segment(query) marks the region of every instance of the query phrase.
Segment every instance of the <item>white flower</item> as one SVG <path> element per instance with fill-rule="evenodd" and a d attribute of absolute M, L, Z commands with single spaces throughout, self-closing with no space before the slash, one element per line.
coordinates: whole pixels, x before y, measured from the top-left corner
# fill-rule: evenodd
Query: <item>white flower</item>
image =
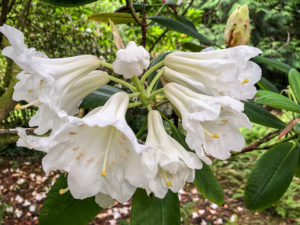
<path fill-rule="evenodd" d="M 236 47 L 218 50 L 214 50 L 196 53 L 178 52 L 172 53 L 166 56 L 163 63 L 169 68 L 165 71 L 164 75 L 168 81 L 180 83 L 192 89 L 198 89 L 198 86 L 203 84 L 206 87 L 216 96 L 229 96 L 238 99 L 248 99 L 253 98 L 256 92 L 254 85 L 261 77 L 261 70 L 259 66 L 253 62 L 250 62 L 249 59 L 256 56 L 262 52 L 259 49 L 247 46 L 238 46 Z M 200 87 L 199 91 L 202 91 Z"/>
<path fill-rule="evenodd" d="M 181 115 L 183 128 L 187 131 L 186 141 L 190 148 L 196 151 L 196 152 L 199 157 L 203 157 L 207 153 L 218 159 L 227 159 L 230 155 L 230 150 L 235 151 L 239 151 L 244 147 L 245 143 L 244 139 L 239 130 L 239 128 L 245 126 L 250 128 L 251 126 L 249 119 L 242 113 L 243 109 L 243 103 L 227 96 L 218 97 L 206 96 L 196 93 L 181 85 L 174 83 L 169 83 L 164 87 L 164 91 L 167 97 L 170 101 L 179 111 Z"/>
<path fill-rule="evenodd" d="M 125 76 L 123 77 L 128 79 L 133 77 L 134 75 L 138 76 L 142 74 L 144 69 L 148 68 L 150 64 L 150 56 L 148 51 L 142 46 L 137 46 L 135 42 L 131 41 L 130 41 L 127 45 L 125 49 L 121 49 L 116 53 L 117 57 L 115 61 L 113 63 L 113 71 L 118 74 Z"/>
<path fill-rule="evenodd" d="M 148 184 L 145 188 L 148 193 L 153 192 L 156 197 L 163 198 L 170 188 L 174 192 L 178 192 L 183 187 L 186 182 L 193 182 L 195 174 L 194 173 L 194 169 L 202 169 L 202 163 L 195 154 L 184 149 L 179 143 L 166 133 L 163 124 L 162 119 L 158 111 L 153 110 L 149 112 L 148 119 L 148 133 L 145 145 L 151 148 L 154 151 L 148 152 L 143 152 L 143 161 L 148 168 L 152 169 L 154 177 L 148 180 Z"/>
<path fill-rule="evenodd" d="M 95 195 L 100 192 L 110 196 L 118 201 L 123 202 L 127 201 L 135 191 L 136 187 L 130 184 L 127 178 L 136 175 L 139 171 L 141 162 L 139 152 L 143 151 L 144 147 L 138 143 L 134 133 L 127 124 L 125 118 L 125 114 L 128 106 L 129 96 L 124 92 L 120 92 L 113 95 L 106 103 L 103 107 L 96 108 L 87 115 L 81 119 L 75 119 L 66 125 L 55 139 L 58 143 L 55 147 L 51 148 L 43 160 L 43 167 L 46 172 L 59 169 L 69 172 L 68 179 L 68 185 L 73 197 L 81 199 Z"/>
<path fill-rule="evenodd" d="M 103 86 L 109 81 L 106 72 L 96 70 L 88 74 L 74 83 L 64 95 L 60 96 L 60 101 L 56 103 L 44 104 L 39 105 L 39 108 L 35 115 L 30 118 L 29 125 L 33 127 L 37 126 L 34 132 L 41 135 L 45 133 L 51 129 L 51 134 L 47 137 L 41 137 L 37 136 L 27 135 L 24 129 L 20 128 L 17 128 L 18 134 L 20 137 L 17 142 L 17 146 L 25 147 L 42 151 L 47 152 L 49 148 L 51 148 L 56 145 L 56 141 L 54 141 L 54 137 L 56 136 L 60 129 L 64 127 L 65 123 L 71 122 L 75 119 L 71 116 L 77 114 L 79 105 L 82 99 L 90 93 Z M 21 97 L 24 90 L 27 86 L 26 85 L 26 77 L 24 80 L 20 80 L 17 84 L 22 82 L 24 85 L 23 89 L 22 86 L 23 85 L 15 86 L 15 90 L 14 94 Z M 35 92 L 36 94 L 35 98 L 38 98 L 39 92 Z M 31 76 L 30 73 L 26 75 Z M 16 86 L 18 87 L 16 91 Z M 27 83 L 30 85 L 30 82 Z"/>

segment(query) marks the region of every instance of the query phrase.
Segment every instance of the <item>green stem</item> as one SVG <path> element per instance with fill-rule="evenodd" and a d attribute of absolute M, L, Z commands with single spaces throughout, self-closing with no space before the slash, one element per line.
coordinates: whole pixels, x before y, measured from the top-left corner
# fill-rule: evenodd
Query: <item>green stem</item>
<path fill-rule="evenodd" d="M 141 79 L 141 83 L 144 83 L 147 78 L 150 74 L 158 69 L 165 64 L 163 63 L 165 62 L 161 61 L 160 62 L 153 66 L 147 71 L 146 72 Z"/>
<path fill-rule="evenodd" d="M 153 88 L 157 81 L 161 76 L 163 74 L 164 70 L 162 68 L 162 70 L 158 72 L 151 82 L 147 90 L 147 92 L 148 96 L 149 96 Z"/>
<path fill-rule="evenodd" d="M 140 92 L 136 92 L 129 94 L 129 96 L 130 98 L 137 97 L 142 93 Z"/>
<path fill-rule="evenodd" d="M 151 93 L 149 97 L 151 99 L 160 93 L 163 92 L 164 89 L 162 88 L 160 89 L 159 89 Z"/>
<path fill-rule="evenodd" d="M 155 105 L 155 108 L 157 108 L 162 105 L 170 102 L 168 100 L 164 100 L 166 101 L 163 101 Z"/>
<path fill-rule="evenodd" d="M 141 101 L 145 106 L 149 104 L 150 102 L 147 96 L 145 89 L 138 78 L 136 78 L 138 77 L 134 75 L 132 79 L 132 80 L 136 87 L 137 91 L 141 92 L 140 96 L 139 96 Z"/>
<path fill-rule="evenodd" d="M 125 81 L 110 75 L 107 75 L 110 80 L 123 85 L 129 88 L 131 91 L 136 92 L 136 88 L 132 85 Z"/>
<path fill-rule="evenodd" d="M 108 63 L 104 61 L 100 60 L 100 65 L 101 65 L 107 68 L 112 69 L 113 69 L 112 64 Z"/>
<path fill-rule="evenodd" d="M 128 108 L 131 108 L 142 105 L 142 103 L 140 102 L 133 102 L 135 103 L 130 103 L 128 106 Z"/>

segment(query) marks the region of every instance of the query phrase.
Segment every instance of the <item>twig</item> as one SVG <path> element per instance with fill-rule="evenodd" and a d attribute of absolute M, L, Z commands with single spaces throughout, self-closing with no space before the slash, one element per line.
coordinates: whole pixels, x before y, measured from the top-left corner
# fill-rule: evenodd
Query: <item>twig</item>
<path fill-rule="evenodd" d="M 131 1 L 132 0 L 126 0 L 126 4 L 130 10 L 131 13 L 135 21 L 141 26 L 141 22 L 135 10 Z"/>
<path fill-rule="evenodd" d="M 150 54 L 152 51 L 155 47 L 166 34 L 167 33 L 169 29 L 165 29 L 163 33 L 158 37 L 149 50 Z M 186 9 L 185 9 L 181 15 L 182 16 L 184 16 L 187 12 L 188 10 L 192 5 L 194 1 L 195 0 L 191 0 L 189 4 Z"/>
<path fill-rule="evenodd" d="M 17 130 L 12 128 L 13 129 L 0 129 L 0 135 L 3 134 L 9 134 L 16 135 L 18 133 Z M 33 133 L 35 129 L 36 128 L 24 128 L 26 133 L 29 134 L 33 134 Z"/>
<path fill-rule="evenodd" d="M 267 134 L 267 135 L 260 139 L 258 141 L 243 148 L 241 152 L 238 152 L 232 155 L 235 155 L 233 156 L 237 155 L 247 152 L 248 152 L 258 149 L 259 146 L 264 143 L 274 138 L 275 135 L 276 137 L 279 132 L 279 130 L 277 130 L 272 132 L 271 132 Z M 263 149 L 262 147 L 261 150 L 264 149 L 268 149 L 268 148 L 266 145 Z"/>
<path fill-rule="evenodd" d="M 143 9 L 141 26 L 142 32 L 142 46 L 146 47 L 144 46 L 146 46 L 146 41 L 147 29 L 146 15 L 146 13 L 147 15 L 145 7 L 146 1 L 147 0 L 144 0 L 143 3 Z"/>

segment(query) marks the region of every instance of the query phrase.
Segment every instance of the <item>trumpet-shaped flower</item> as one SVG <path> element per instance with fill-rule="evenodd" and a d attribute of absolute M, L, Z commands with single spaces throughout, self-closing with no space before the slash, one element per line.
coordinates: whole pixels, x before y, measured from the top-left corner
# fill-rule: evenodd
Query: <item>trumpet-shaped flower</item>
<path fill-rule="evenodd" d="M 146 152 L 142 152 L 144 164 L 151 169 L 154 176 L 152 179 L 149 179 L 148 184 L 145 188 L 148 193 L 153 192 L 156 197 L 163 198 L 166 194 L 169 188 L 174 192 L 178 192 L 180 188 L 182 188 L 186 182 L 192 182 L 195 176 L 194 169 L 202 169 L 202 163 L 194 153 L 186 151 L 179 143 L 166 133 L 163 124 L 162 119 L 158 111 L 153 110 L 149 112 L 148 119 L 148 135 L 145 145 L 149 147 L 154 151 Z"/>
<path fill-rule="evenodd" d="M 42 137 L 27 135 L 24 129 L 18 127 L 18 134 L 20 137 L 17 143 L 17 146 L 20 146 L 47 152 L 49 148 L 56 145 L 54 138 L 59 130 L 64 127 L 65 123 L 71 122 L 75 119 L 69 115 L 75 115 L 78 111 L 77 107 L 85 96 L 109 82 L 105 72 L 101 71 L 94 71 L 77 81 L 75 83 L 64 96 L 61 96 L 61 100 L 59 104 L 40 104 L 39 109 L 29 122 L 30 126 L 39 126 L 35 129 L 35 133 L 42 134 L 46 132 L 50 129 L 52 130 L 48 137 Z"/>
<path fill-rule="evenodd" d="M 81 119 L 74 119 L 71 123 L 67 123 L 55 139 L 58 144 L 49 150 L 47 155 L 43 158 L 43 167 L 46 172 L 59 169 L 69 172 L 68 179 L 68 185 L 72 195 L 76 198 L 82 199 L 88 197 L 93 196 L 100 192 L 110 196 L 118 201 L 123 202 L 128 200 L 137 188 L 128 182 L 128 177 L 135 176 L 134 172 L 138 173 L 141 162 L 139 152 L 143 151 L 144 147 L 138 143 L 134 133 L 127 124 L 125 118 L 125 114 L 128 106 L 129 96 L 124 92 L 120 92 L 113 95 L 106 103 L 103 107 L 96 108 L 87 115 Z"/>
<path fill-rule="evenodd" d="M 232 48 L 217 50 L 206 51 L 197 53 L 177 52 L 167 55 L 164 61 L 165 66 L 169 68 L 163 73 L 167 80 L 180 83 L 192 89 L 199 89 L 199 93 L 204 91 L 200 88 L 202 84 L 210 90 L 215 96 L 229 96 L 238 99 L 249 99 L 255 96 L 256 90 L 254 84 L 261 79 L 261 70 L 259 66 L 253 62 L 250 62 L 249 59 L 256 56 L 262 52 L 259 49 L 247 46 L 238 46 Z"/>
<path fill-rule="evenodd" d="M 121 49 L 116 53 L 117 57 L 115 61 L 113 63 L 113 71 L 118 74 L 122 75 L 127 79 L 132 78 L 134 75 L 138 76 L 142 74 L 144 69 L 148 68 L 150 64 L 150 56 L 148 51 L 142 46 L 137 46 L 135 42 L 131 41 L 127 44 L 127 45 L 125 49 Z"/>
<path fill-rule="evenodd" d="M 244 147 L 245 143 L 243 136 L 239 133 L 239 128 L 244 126 L 250 128 L 251 126 L 249 119 L 242 113 L 243 109 L 243 103 L 227 96 L 215 97 L 202 95 L 192 91 L 181 85 L 174 83 L 168 83 L 164 88 L 167 97 L 170 101 L 179 111 L 181 115 L 183 127 L 187 132 L 186 141 L 190 148 L 196 151 L 197 155 L 201 157 L 207 153 L 218 159 L 227 159 L 230 155 L 230 150 L 235 151 L 239 151 Z"/>

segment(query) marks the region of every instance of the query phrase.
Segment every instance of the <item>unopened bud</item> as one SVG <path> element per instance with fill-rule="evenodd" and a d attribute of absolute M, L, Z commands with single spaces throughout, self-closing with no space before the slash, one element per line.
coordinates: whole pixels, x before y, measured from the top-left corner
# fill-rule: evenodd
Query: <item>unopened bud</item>
<path fill-rule="evenodd" d="M 230 47 L 234 46 L 243 45 L 247 44 L 250 38 L 250 20 L 249 15 L 248 4 L 244 4 L 241 8 L 237 8 L 233 11 L 228 20 L 226 26 L 224 33 L 224 39 L 226 47 Z"/>

